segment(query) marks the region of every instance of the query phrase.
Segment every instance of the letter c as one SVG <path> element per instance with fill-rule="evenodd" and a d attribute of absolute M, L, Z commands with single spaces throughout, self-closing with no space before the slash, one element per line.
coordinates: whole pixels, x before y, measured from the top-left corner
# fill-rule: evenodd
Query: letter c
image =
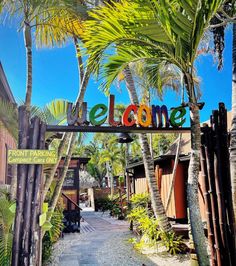
<path fill-rule="evenodd" d="M 122 119 L 122 124 L 125 126 L 129 127 L 133 126 L 136 122 L 136 120 L 134 119 L 133 118 L 130 122 L 129 120 L 129 116 L 132 111 L 135 113 L 133 114 L 136 114 L 138 109 L 138 107 L 136 105 L 132 104 L 128 106 L 123 114 Z"/>

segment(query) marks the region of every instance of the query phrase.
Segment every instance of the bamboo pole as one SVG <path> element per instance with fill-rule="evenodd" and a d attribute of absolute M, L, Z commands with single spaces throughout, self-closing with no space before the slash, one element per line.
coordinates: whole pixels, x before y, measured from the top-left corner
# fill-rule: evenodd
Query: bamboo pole
<path fill-rule="evenodd" d="M 18 266 L 19 264 L 19 256 L 21 252 L 21 243 L 22 239 L 21 239 L 23 227 L 23 215 L 25 196 L 25 185 L 26 181 L 27 165 L 20 165 L 22 164 L 18 165 L 17 174 L 17 191 L 16 208 L 16 212 L 14 226 L 13 246 L 12 249 L 12 266 Z M 18 149 L 26 149 L 28 144 L 28 140 L 29 118 L 29 113 L 26 108 L 25 106 L 20 106 L 19 109 L 18 113 L 19 121 L 19 132 L 18 145 Z"/>
<path fill-rule="evenodd" d="M 210 198 L 212 213 L 213 228 L 215 240 L 215 245 L 216 255 L 217 265 L 220 266 L 222 265 L 222 256 L 221 251 L 222 245 L 220 236 L 220 232 L 219 225 L 217 200 L 216 193 L 215 185 L 214 164 L 213 144 L 212 141 L 212 129 L 205 127 L 206 134 L 205 141 L 205 149 L 206 157 L 207 169 L 209 188 Z"/>
<path fill-rule="evenodd" d="M 35 164 L 32 164 L 28 166 L 28 171 L 27 176 L 25 196 L 24 218 L 23 227 L 24 229 L 22 237 L 22 258 L 20 258 L 21 264 L 26 266 L 29 264 L 30 250 L 30 240 L 31 218 L 31 211 L 33 195 L 34 191 L 35 173 Z M 38 117 L 36 117 L 31 120 L 29 135 L 29 149 L 37 149 L 38 144 L 39 132 L 39 122 L 40 122 Z"/>
<path fill-rule="evenodd" d="M 36 166 L 35 175 L 35 179 L 34 194 L 32 202 L 31 223 L 31 246 L 30 261 L 30 265 L 35 266 L 41 266 L 42 262 L 42 233 L 41 228 L 39 225 L 39 215 L 41 214 L 42 208 L 43 198 L 44 194 L 43 169 L 42 165 L 38 165 Z M 42 122 L 41 121 L 38 143 L 38 149 L 42 151 L 45 147 L 45 139 L 46 125 Z"/>
<path fill-rule="evenodd" d="M 201 142 L 200 155 L 201 161 L 201 175 L 203 179 L 203 191 L 205 203 L 205 210 L 207 217 L 208 240 L 209 245 L 211 254 L 211 266 L 215 266 L 217 262 L 216 261 L 214 244 L 215 244 L 213 229 L 212 212 L 211 208 L 211 204 L 209 190 L 208 174 L 207 170 L 206 155 L 204 146 L 205 142 L 206 133 L 203 131 L 201 135 Z"/>
<path fill-rule="evenodd" d="M 222 164 L 224 165 L 223 178 L 223 186 L 224 192 L 225 198 L 224 196 L 226 208 L 227 226 L 228 224 L 227 229 L 229 244 L 230 253 L 232 262 L 232 266 L 236 264 L 235 244 L 234 223 L 233 203 L 232 194 L 232 190 L 230 172 L 229 149 L 228 127 L 227 126 L 227 111 L 225 107 L 224 103 L 219 103 L 219 120 L 221 136 L 220 135 L 221 144 Z"/>
<path fill-rule="evenodd" d="M 214 158 L 215 163 L 214 166 L 216 190 L 218 206 L 220 230 L 223 248 L 223 260 L 225 264 L 230 266 L 231 262 L 229 252 L 228 240 L 227 233 L 226 223 L 225 206 L 223 189 L 222 180 L 222 166 L 220 150 L 219 126 L 218 121 L 219 112 L 216 109 L 213 113 L 212 120 L 213 124 L 212 124 L 214 135 L 214 141 L 215 139 L 214 147 L 214 151 L 215 155 Z"/>

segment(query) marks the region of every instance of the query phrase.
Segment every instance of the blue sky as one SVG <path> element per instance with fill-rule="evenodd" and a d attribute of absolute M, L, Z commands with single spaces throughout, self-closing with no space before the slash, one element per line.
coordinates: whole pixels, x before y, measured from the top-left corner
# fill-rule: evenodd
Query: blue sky
<path fill-rule="evenodd" d="M 43 106 L 52 100 L 57 98 L 61 98 L 74 101 L 76 97 L 78 88 L 78 81 L 77 62 L 73 45 L 69 43 L 64 48 L 45 49 L 33 49 L 33 92 L 32 103 L 39 106 Z M 226 45 L 224 55 L 224 69 L 219 73 L 211 55 L 203 56 L 199 58 L 196 65 L 201 81 L 202 101 L 207 102 L 204 108 L 201 112 L 201 121 L 209 120 L 208 119 L 212 109 L 216 109 L 220 101 L 224 102 L 227 108 L 231 109 L 231 78 L 232 60 L 231 56 L 232 46 L 232 33 L 230 28 L 226 33 Z M 11 88 L 16 99 L 24 99 L 25 95 L 25 50 L 23 41 L 22 32 L 18 32 L 14 26 L 9 27 L 0 25 L 0 58 Z M 85 98 L 90 108 L 97 103 L 106 103 L 107 99 L 98 89 L 98 84 L 92 79 L 89 84 Z M 163 101 L 169 108 L 180 104 L 179 96 L 171 92 L 167 92 L 164 97 Z M 114 88 L 110 91 L 116 95 L 116 102 L 122 102 L 127 105 L 129 101 L 127 93 L 124 88 L 121 93 Z M 154 103 L 161 103 L 157 98 Z"/>

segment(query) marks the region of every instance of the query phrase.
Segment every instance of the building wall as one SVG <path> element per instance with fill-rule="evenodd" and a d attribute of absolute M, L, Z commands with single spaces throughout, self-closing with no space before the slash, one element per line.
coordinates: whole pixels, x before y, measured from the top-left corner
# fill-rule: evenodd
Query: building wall
<path fill-rule="evenodd" d="M 147 180 L 144 176 L 144 178 L 137 178 L 135 181 L 135 192 L 136 194 L 140 194 L 143 193 L 148 192 L 148 189 Z"/>
<path fill-rule="evenodd" d="M 4 127 L 2 124 L 0 127 L 0 184 L 6 184 L 7 182 L 7 149 L 14 149 L 17 147 L 16 142 L 16 141 Z"/>
<path fill-rule="evenodd" d="M 182 161 L 178 163 L 174 189 L 172 194 L 169 206 L 167 212 L 167 217 L 174 219 L 187 219 L 187 189 L 188 167 L 189 161 Z M 168 196 L 172 178 L 173 174 L 172 173 L 174 164 L 174 160 L 173 159 L 167 160 L 161 162 L 155 166 L 155 173 L 162 201 L 164 206 L 166 206 Z M 135 193 L 137 194 L 141 193 L 148 192 L 148 187 L 146 177 L 145 179 L 144 167 L 139 166 L 134 169 L 135 183 Z M 199 192 L 198 194 L 199 198 L 199 202 L 202 219 L 203 221 L 206 219 L 205 208 L 202 190 L 202 177 L 200 172 L 199 181 Z"/>

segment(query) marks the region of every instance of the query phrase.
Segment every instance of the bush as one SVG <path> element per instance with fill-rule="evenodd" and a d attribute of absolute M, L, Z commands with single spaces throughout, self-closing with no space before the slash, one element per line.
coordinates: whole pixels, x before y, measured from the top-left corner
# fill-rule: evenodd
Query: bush
<path fill-rule="evenodd" d="M 63 224 L 63 220 L 64 216 L 63 213 L 63 209 L 60 201 L 59 201 L 52 215 L 51 219 L 50 223 L 51 221 L 52 226 L 50 230 L 46 232 L 43 238 L 42 251 L 42 258 L 43 262 L 45 262 L 49 260 L 52 254 L 52 250 L 53 244 L 57 242 L 60 237 L 64 226 Z"/>
<path fill-rule="evenodd" d="M 13 226 L 15 215 L 15 205 L 14 201 L 11 201 L 8 193 L 4 191 L 1 191 L 0 194 L 0 265 L 6 266 L 10 266 L 11 264 L 12 247 L 13 239 Z"/>
<path fill-rule="evenodd" d="M 139 194 L 134 194 L 131 198 L 131 200 L 130 198 L 132 208 L 142 207 L 144 208 L 148 208 L 148 207 L 150 203 L 150 197 L 148 193 L 141 193 Z"/>
<path fill-rule="evenodd" d="M 100 211 L 104 212 L 112 209 L 113 201 L 111 199 L 107 198 L 98 198 L 100 199 L 95 199 L 95 209 L 96 211 Z"/>
<path fill-rule="evenodd" d="M 154 247 L 158 248 L 158 246 L 165 246 L 169 253 L 174 254 L 186 251 L 186 246 L 183 242 L 181 237 L 177 237 L 174 233 L 169 233 L 165 232 L 159 227 L 158 220 L 154 216 L 152 211 L 149 207 L 149 196 L 146 192 L 141 194 L 134 195 L 131 199 L 131 204 L 132 208 L 130 212 L 127 217 L 134 224 L 132 225 L 136 227 L 136 231 L 140 237 L 139 236 L 139 240 L 134 238 L 130 239 L 130 242 L 133 243 L 135 248 L 141 250 L 145 247 Z"/>

